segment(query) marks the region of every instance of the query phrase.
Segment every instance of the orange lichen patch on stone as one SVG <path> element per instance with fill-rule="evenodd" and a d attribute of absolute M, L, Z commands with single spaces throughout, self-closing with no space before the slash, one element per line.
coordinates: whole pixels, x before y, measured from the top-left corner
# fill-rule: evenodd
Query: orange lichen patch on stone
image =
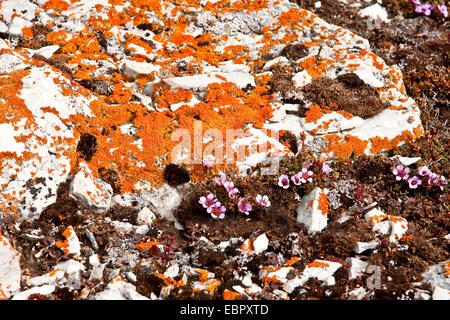
<path fill-rule="evenodd" d="M 319 267 L 320 268 L 324 268 L 329 267 L 329 264 L 324 262 L 318 261 L 314 261 L 308 264 L 309 269 L 310 268 L 315 268 Z"/>
<path fill-rule="evenodd" d="M 300 63 L 300 66 L 314 79 L 319 77 L 326 71 L 329 64 L 333 62 L 333 61 L 329 59 L 319 58 L 315 57 L 317 56 L 312 56 L 308 58 L 307 58 Z"/>
<path fill-rule="evenodd" d="M 367 146 L 369 142 L 362 140 L 357 137 L 351 135 L 347 135 L 343 138 L 337 135 L 327 135 L 323 138 L 329 142 L 327 151 L 331 152 L 340 159 L 348 159 L 352 154 L 355 156 L 360 156 L 364 154 Z"/>
<path fill-rule="evenodd" d="M 392 139 L 388 139 L 387 137 L 382 138 L 378 137 L 369 138 L 369 139 L 372 144 L 370 151 L 370 152 L 375 153 L 381 153 L 379 152 L 390 150 L 398 146 L 400 143 L 405 142 L 410 142 L 414 140 L 414 138 L 418 136 L 417 134 L 413 134 L 409 131 L 408 130 L 404 130 L 401 134 Z"/>
<path fill-rule="evenodd" d="M 156 274 L 157 277 L 163 280 L 166 287 L 170 287 L 174 288 L 182 286 L 186 285 L 185 284 L 185 282 L 183 278 L 179 280 L 175 280 L 169 277 L 167 277 L 163 274 L 157 273 L 159 274 Z"/>
<path fill-rule="evenodd" d="M 65 1 L 61 0 L 50 0 L 46 2 L 45 2 L 43 6 L 44 9 L 47 10 L 53 9 L 56 12 L 60 12 L 66 10 L 70 7 L 70 4 Z"/>
<path fill-rule="evenodd" d="M 155 241 L 145 241 L 147 242 L 142 242 L 137 244 L 136 247 L 138 250 L 149 249 L 150 249 L 156 246 L 156 248 L 159 244 L 159 242 Z"/>
<path fill-rule="evenodd" d="M 444 277 L 449 278 L 450 276 L 450 261 L 446 261 L 445 263 L 444 261 L 445 268 L 446 266 L 445 270 L 445 274 Z"/>
<path fill-rule="evenodd" d="M 318 120 L 326 113 L 330 113 L 330 111 L 325 109 L 323 109 L 318 105 L 313 105 L 309 107 L 308 111 L 306 111 L 305 117 L 305 121 L 308 123 L 312 122 L 317 123 L 317 119 Z"/>
<path fill-rule="evenodd" d="M 287 266 L 291 266 L 297 262 L 300 258 L 298 257 L 294 257 L 296 256 L 292 257 L 284 264 Z"/>
<path fill-rule="evenodd" d="M 376 214 L 371 217 L 370 218 L 369 222 L 374 223 L 379 223 L 388 219 L 388 215 L 386 214 Z"/>
<path fill-rule="evenodd" d="M 67 240 L 61 241 L 55 241 L 55 245 L 59 248 L 66 254 L 70 253 L 69 252 L 68 246 L 70 245 L 68 240 L 67 239 L 72 235 L 73 229 L 70 225 L 69 227 L 65 229 L 66 230 L 62 233 L 63 237 Z"/>
<path fill-rule="evenodd" d="M 318 200 L 318 210 L 320 210 L 322 215 L 327 215 L 328 211 L 328 200 L 327 195 L 323 192 L 321 192 L 319 197 Z"/>
<path fill-rule="evenodd" d="M 247 239 L 241 244 L 240 249 L 242 250 L 248 255 L 250 255 L 253 250 L 254 250 L 252 242 L 250 239 Z"/>
<path fill-rule="evenodd" d="M 170 105 L 182 102 L 188 103 L 192 98 L 193 96 L 193 92 L 191 91 L 180 88 L 178 88 L 174 91 L 171 91 L 167 88 L 162 88 L 160 93 L 156 101 L 159 107 L 166 109 L 170 107 Z"/>
<path fill-rule="evenodd" d="M 23 29 L 22 27 L 22 32 L 23 36 L 27 39 L 29 39 L 33 38 L 33 32 L 31 27 L 24 27 Z"/>
<path fill-rule="evenodd" d="M 223 300 L 234 300 L 239 297 L 241 296 L 241 294 L 234 291 L 231 291 L 227 289 L 225 289 L 222 294 Z"/>

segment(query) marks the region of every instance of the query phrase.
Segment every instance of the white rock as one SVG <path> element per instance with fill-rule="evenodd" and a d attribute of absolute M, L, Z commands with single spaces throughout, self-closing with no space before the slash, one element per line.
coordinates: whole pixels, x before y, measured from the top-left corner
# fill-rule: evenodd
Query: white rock
<path fill-rule="evenodd" d="M 91 272 L 89 279 L 90 280 L 99 280 L 103 279 L 103 272 L 106 264 L 101 264 L 94 266 L 94 267 Z"/>
<path fill-rule="evenodd" d="M 254 250 L 253 251 L 257 254 L 261 253 L 266 250 L 267 250 L 269 242 L 269 241 L 265 233 L 256 238 L 253 242 L 253 246 Z"/>
<path fill-rule="evenodd" d="M 15 70 L 24 68 L 26 65 L 21 58 L 17 55 L 7 53 L 0 55 L 0 73 L 7 73 L 11 72 Z M 7 125 L 7 123 L 5 123 L 1 125 Z"/>
<path fill-rule="evenodd" d="M 401 239 L 408 229 L 408 224 L 407 220 L 403 218 L 390 215 L 386 215 L 384 212 L 377 208 L 373 208 L 373 209 L 366 213 L 365 216 L 365 220 L 373 224 L 373 231 L 377 232 L 380 234 L 385 235 L 389 234 L 389 241 L 393 243 L 397 243 Z"/>
<path fill-rule="evenodd" d="M 342 265 L 339 263 L 331 261 L 317 259 L 313 262 L 318 263 L 322 263 L 325 265 L 323 266 L 313 267 L 307 266 L 303 272 L 302 277 L 302 278 L 305 282 L 310 278 L 316 278 L 321 281 L 330 281 L 329 277 L 330 279 L 334 274 Z"/>
<path fill-rule="evenodd" d="M 92 173 L 86 164 L 82 163 L 80 166 L 80 170 L 73 178 L 70 185 L 70 195 L 81 202 L 85 206 L 97 212 L 108 210 L 111 204 L 112 192 L 113 194 L 112 188 L 109 184 L 99 179 L 95 179 L 92 177 Z"/>
<path fill-rule="evenodd" d="M 377 3 L 375 4 L 367 7 L 359 11 L 358 14 L 362 17 L 369 17 L 376 20 L 376 19 L 380 19 L 384 22 L 388 22 L 390 21 L 388 18 L 387 10 L 381 6 Z"/>
<path fill-rule="evenodd" d="M 60 247 L 61 250 L 67 255 L 71 255 L 76 256 L 80 254 L 80 252 L 81 248 L 79 239 L 75 231 L 72 226 L 70 226 L 63 232 L 63 236 L 67 239 L 65 241 L 65 245 Z"/>
<path fill-rule="evenodd" d="M 135 79 L 138 75 L 147 75 L 152 73 L 153 72 L 157 73 L 161 70 L 161 66 L 152 64 L 151 63 L 132 61 L 134 60 L 126 60 L 123 64 L 122 68 L 126 76 L 130 77 Z"/>
<path fill-rule="evenodd" d="M 51 46 L 46 46 L 39 49 L 34 52 L 33 56 L 37 56 L 38 55 L 43 57 L 47 59 L 51 58 L 52 56 L 60 47 L 59 45 L 49 45 Z"/>
<path fill-rule="evenodd" d="M 51 285 L 56 285 L 58 281 L 64 278 L 65 272 L 62 270 L 55 270 L 53 271 L 48 273 L 41 276 L 38 276 L 33 278 L 28 281 L 30 285 L 31 286 L 36 287 L 34 286 Z"/>
<path fill-rule="evenodd" d="M 58 264 L 54 267 L 54 270 L 62 270 L 69 275 L 73 275 L 74 274 L 79 273 L 85 270 L 85 266 L 81 263 L 73 259 L 72 259 L 65 261 Z"/>
<path fill-rule="evenodd" d="M 310 83 L 311 83 L 312 79 L 312 78 L 305 69 L 304 71 L 297 72 L 292 79 L 293 83 L 294 81 L 295 86 L 300 88 L 305 86 Z"/>
<path fill-rule="evenodd" d="M 369 242 L 357 242 L 353 251 L 358 254 L 365 252 L 365 251 L 374 249 L 381 243 L 377 240 Z"/>
<path fill-rule="evenodd" d="M 131 272 L 127 272 L 126 275 L 127 279 L 132 282 L 135 283 L 137 282 L 137 278 L 135 274 L 134 273 L 130 271 Z"/>
<path fill-rule="evenodd" d="M 149 300 L 148 298 L 142 295 L 137 292 L 135 286 L 131 284 L 126 282 L 119 277 L 117 277 L 111 281 L 105 289 L 105 290 L 95 295 L 92 299 L 99 300 Z"/>
<path fill-rule="evenodd" d="M 399 155 L 396 155 L 390 158 L 391 159 L 395 159 L 399 161 L 399 162 L 405 166 L 409 166 L 421 160 L 421 157 L 403 157 Z"/>
<path fill-rule="evenodd" d="M 214 83 L 222 83 L 225 81 L 220 78 L 225 78 L 227 82 L 232 82 L 236 84 L 239 88 L 243 88 L 248 85 L 255 86 L 255 82 L 254 78 L 251 74 L 244 72 L 238 71 L 226 73 L 224 72 L 214 72 L 206 74 L 199 74 L 197 75 L 163 79 L 163 81 L 169 85 L 173 88 L 193 89 L 198 88 L 206 88 L 209 84 Z"/>
<path fill-rule="evenodd" d="M 431 294 L 430 296 L 429 291 L 422 290 L 418 289 L 414 296 L 414 299 L 419 300 L 430 300 L 431 298 Z"/>
<path fill-rule="evenodd" d="M 128 233 L 135 231 L 135 226 L 130 223 L 121 221 L 111 221 L 111 223 L 114 227 L 117 230 L 121 232 Z"/>
<path fill-rule="evenodd" d="M 16 36 L 20 36 L 23 34 L 22 29 L 26 27 L 31 27 L 33 23 L 20 17 L 14 17 L 9 25 L 8 31 L 11 35 Z"/>
<path fill-rule="evenodd" d="M 34 294 L 37 294 L 45 296 L 49 295 L 54 292 L 56 288 L 55 285 L 45 285 L 38 287 L 34 287 L 30 289 L 20 292 L 16 294 L 12 297 L 12 300 L 28 300 L 29 297 Z"/>
<path fill-rule="evenodd" d="M 20 256 L 18 252 L 11 246 L 7 238 L 3 236 L 0 231 L 0 299 L 7 299 L 15 292 L 20 289 L 21 273 L 20 260 Z"/>
<path fill-rule="evenodd" d="M 282 65 L 289 62 L 289 59 L 283 56 L 282 56 L 275 58 L 266 62 L 263 68 L 263 70 L 268 70 L 272 67 L 276 65 Z"/>
<path fill-rule="evenodd" d="M 436 286 L 433 291 L 432 298 L 434 300 L 450 300 L 450 290 L 444 289 L 440 287 Z"/>
<path fill-rule="evenodd" d="M 349 264 L 348 275 L 348 276 L 350 280 L 358 277 L 363 275 L 367 269 L 368 263 L 357 258 L 350 257 L 344 260 Z"/>
<path fill-rule="evenodd" d="M 436 290 L 436 297 L 441 298 L 447 296 L 448 300 L 448 294 L 450 291 L 450 277 L 446 277 L 447 270 L 450 268 L 450 260 L 442 262 L 432 266 L 426 271 L 422 275 L 423 281 L 430 284 L 434 288 L 441 288 Z M 433 291 L 433 300 L 435 296 L 435 294 Z M 447 295 L 444 294 L 444 291 L 446 291 Z"/>
<path fill-rule="evenodd" d="M 348 293 L 350 301 L 351 300 L 361 300 L 365 297 L 367 293 L 366 289 L 362 287 L 359 287 L 353 290 Z"/>
<path fill-rule="evenodd" d="M 140 224 L 145 224 L 149 226 L 151 226 L 154 220 L 156 220 L 156 216 L 148 207 L 144 207 L 138 212 L 137 221 Z"/>
<path fill-rule="evenodd" d="M 89 257 L 89 264 L 92 266 L 96 266 L 100 265 L 100 260 L 98 254 L 94 254 Z"/>
<path fill-rule="evenodd" d="M 312 233 L 320 231 L 324 229 L 327 225 L 327 212 L 322 212 L 319 206 L 319 201 L 320 197 L 326 196 L 327 189 L 316 188 L 308 194 L 303 197 L 300 203 L 297 208 L 297 221 L 304 224 L 308 229 L 309 232 Z"/>
<path fill-rule="evenodd" d="M 364 120 L 358 116 L 354 116 L 348 120 L 345 116 L 336 112 L 331 112 L 324 115 L 319 119 L 315 122 L 306 122 L 305 119 L 302 119 L 302 125 L 304 129 L 310 132 L 315 129 L 315 134 L 321 135 L 322 134 L 329 134 L 339 132 L 345 130 L 351 129 L 361 125 Z"/>
<path fill-rule="evenodd" d="M 37 8 L 37 6 L 28 0 L 3 0 L 2 5 L 0 9 L 0 13 L 3 17 L 5 22 L 7 23 L 11 22 L 13 14 L 19 14 L 19 16 L 26 20 L 30 21 L 34 19 Z"/>
<path fill-rule="evenodd" d="M 8 28 L 6 24 L 2 21 L 0 21 L 0 32 L 2 33 L 6 33 L 8 30 Z"/>
<path fill-rule="evenodd" d="M 138 227 L 137 227 L 135 231 L 136 234 L 140 234 L 144 235 L 148 233 L 149 231 L 150 230 L 148 225 L 142 225 Z"/>
<path fill-rule="evenodd" d="M 179 267 L 177 263 L 173 263 L 169 268 L 168 267 L 164 273 L 164 275 L 165 277 L 174 278 L 179 274 Z"/>

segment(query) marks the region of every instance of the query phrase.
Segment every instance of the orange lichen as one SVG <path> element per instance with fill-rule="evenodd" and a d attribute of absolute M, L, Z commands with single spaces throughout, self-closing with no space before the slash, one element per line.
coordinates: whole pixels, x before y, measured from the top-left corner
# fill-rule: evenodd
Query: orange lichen
<path fill-rule="evenodd" d="M 318 199 L 318 208 L 320 211 L 322 215 L 327 215 L 328 211 L 328 200 L 327 195 L 323 192 L 321 192 Z"/>
<path fill-rule="evenodd" d="M 136 247 L 139 250 L 150 249 L 159 245 L 159 242 L 155 241 L 145 241 L 147 242 L 142 242 L 137 244 Z"/>
<path fill-rule="evenodd" d="M 309 268 L 318 268 L 316 267 L 324 268 L 329 267 L 329 264 L 324 262 L 318 261 L 314 261 L 309 264 L 308 265 Z"/>
<path fill-rule="evenodd" d="M 222 294 L 223 298 L 223 300 L 234 300 L 242 295 L 236 292 L 225 289 Z"/>

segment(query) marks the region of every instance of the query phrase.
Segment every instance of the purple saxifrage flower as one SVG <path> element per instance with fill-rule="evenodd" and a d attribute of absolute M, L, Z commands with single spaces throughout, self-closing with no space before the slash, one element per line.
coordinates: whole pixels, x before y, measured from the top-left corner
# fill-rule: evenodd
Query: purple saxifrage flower
<path fill-rule="evenodd" d="M 323 162 L 322 168 L 322 170 L 321 168 L 323 174 L 328 174 L 333 172 L 333 170 L 328 164 L 324 163 Z"/>
<path fill-rule="evenodd" d="M 207 208 L 207 211 L 213 218 L 217 219 L 216 218 L 222 219 L 225 217 L 225 213 L 226 209 L 219 201 L 214 204 L 214 205 Z"/>
<path fill-rule="evenodd" d="M 259 194 L 257 194 L 256 199 L 256 203 L 262 207 L 267 208 L 271 206 L 271 203 L 267 195 L 262 196 Z"/>
<path fill-rule="evenodd" d="M 308 182 L 312 182 L 313 179 L 312 178 L 313 172 L 309 170 L 306 168 L 302 168 L 302 171 L 300 172 L 301 176 L 301 182 L 304 183 Z"/>
<path fill-rule="evenodd" d="M 448 182 L 447 182 L 445 177 L 443 176 L 442 176 L 438 179 L 437 184 L 441 190 L 442 191 L 444 190 L 444 186 L 448 184 Z"/>
<path fill-rule="evenodd" d="M 418 169 L 418 172 L 421 177 L 422 176 L 429 176 L 432 172 L 427 166 L 423 166 Z"/>
<path fill-rule="evenodd" d="M 438 184 L 439 178 L 440 177 L 436 174 L 432 172 L 428 175 L 428 177 L 427 181 L 428 185 L 434 185 Z"/>
<path fill-rule="evenodd" d="M 416 189 L 420 184 L 421 186 L 422 182 L 417 176 L 415 176 L 413 177 L 409 179 L 408 178 L 409 188 L 414 189 Z"/>
<path fill-rule="evenodd" d="M 448 10 L 446 5 L 444 4 L 440 5 L 437 5 L 437 8 L 440 13 L 446 18 L 448 17 Z"/>
<path fill-rule="evenodd" d="M 281 175 L 278 180 L 278 186 L 283 187 L 281 188 L 288 189 L 289 187 L 289 177 L 286 175 Z"/>
<path fill-rule="evenodd" d="M 228 194 L 228 196 L 232 199 L 239 193 L 241 192 L 235 187 L 233 182 L 227 181 L 223 184 L 223 185 L 225 189 Z"/>
<path fill-rule="evenodd" d="M 200 197 L 199 202 L 204 208 L 208 208 L 214 205 L 214 204 L 219 201 L 216 199 L 214 194 L 211 193 L 206 196 L 206 197 L 204 196 Z"/>
<path fill-rule="evenodd" d="M 420 0 L 411 0 L 411 2 L 417 5 L 420 5 L 421 4 Z"/>
<path fill-rule="evenodd" d="M 240 198 L 240 200 L 238 202 L 238 208 L 239 212 L 243 213 L 247 215 L 249 214 L 249 213 L 252 209 L 252 205 L 248 203 L 246 199 L 244 198 Z"/>
<path fill-rule="evenodd" d="M 409 176 L 408 177 L 409 172 L 409 168 L 404 168 L 403 165 L 397 165 L 397 167 L 393 170 L 393 174 L 396 175 L 396 180 L 399 181 L 403 179 L 403 180 L 407 180 Z"/>
<path fill-rule="evenodd" d="M 295 185 L 301 185 L 302 181 L 301 180 L 301 175 L 302 174 L 299 173 L 295 174 L 295 175 L 291 177 L 291 179 Z"/>
<path fill-rule="evenodd" d="M 435 7 L 430 4 L 418 4 L 415 9 L 415 12 L 418 13 L 422 13 L 426 15 L 427 16 L 429 16 L 434 8 Z"/>
<path fill-rule="evenodd" d="M 215 178 L 215 183 L 219 186 L 223 186 L 227 180 L 226 181 L 226 176 L 223 172 L 220 176 Z"/>

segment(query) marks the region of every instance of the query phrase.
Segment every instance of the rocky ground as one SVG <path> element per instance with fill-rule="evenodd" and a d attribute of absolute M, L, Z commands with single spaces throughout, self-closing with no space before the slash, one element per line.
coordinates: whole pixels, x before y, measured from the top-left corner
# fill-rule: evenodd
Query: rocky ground
<path fill-rule="evenodd" d="M 404 0 L 386 1 L 330 0 L 319 1 L 143 0 L 4 0 L 0 5 L 0 299 L 59 300 L 111 299 L 282 300 L 327 299 L 373 300 L 446 300 L 450 299 L 449 220 L 449 196 L 447 182 L 449 175 L 449 21 L 438 2 L 429 16 L 416 10 L 417 4 Z M 228 129 L 245 129 L 245 133 L 228 143 L 237 151 L 244 146 L 249 153 L 226 166 L 216 153 L 203 154 L 203 162 L 188 164 L 182 161 L 185 149 L 173 153 L 179 141 L 172 136 L 180 131 L 194 138 L 199 129 L 204 149 L 218 136 L 225 137 Z M 263 173 L 268 156 L 280 161 L 277 169 L 269 175 Z M 185 145 L 189 151 L 196 149 L 196 140 Z"/>

